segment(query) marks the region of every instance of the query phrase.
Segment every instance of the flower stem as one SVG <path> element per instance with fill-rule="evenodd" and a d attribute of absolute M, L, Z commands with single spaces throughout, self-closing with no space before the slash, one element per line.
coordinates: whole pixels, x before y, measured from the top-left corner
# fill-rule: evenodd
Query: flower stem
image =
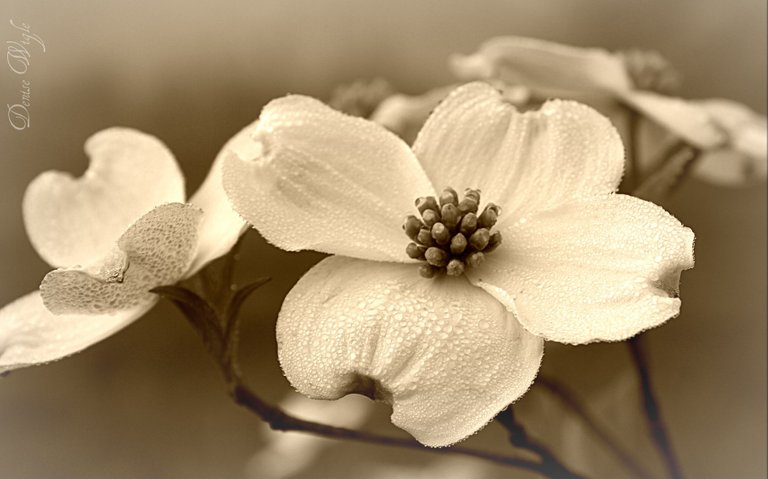
<path fill-rule="evenodd" d="M 561 463 L 551 451 L 543 444 L 529 437 L 523 426 L 516 420 L 512 406 L 509 406 L 506 410 L 502 411 L 495 419 L 509 432 L 509 440 L 515 447 L 529 451 L 537 455 L 541 461 L 542 473 L 551 478 L 564 479 L 578 479 L 584 477 L 569 470 L 565 465 Z"/>
<path fill-rule="evenodd" d="M 663 461 L 671 479 L 683 479 L 682 472 L 671 445 L 665 424 L 662 418 L 658 401 L 650 379 L 647 362 L 641 344 L 641 334 L 628 340 L 627 342 L 640 383 L 646 421 L 653 441 Z"/>
<path fill-rule="evenodd" d="M 535 384 L 543 387 L 555 396 L 574 414 L 579 417 L 596 438 L 598 438 L 605 446 L 632 474 L 641 479 L 651 479 L 653 476 L 644 469 L 626 450 L 622 448 L 611 434 L 600 425 L 590 414 L 585 407 L 576 397 L 572 391 L 556 380 L 540 374 L 537 378 Z"/>
<path fill-rule="evenodd" d="M 262 400 L 256 393 L 245 385 L 237 376 L 227 378 L 230 395 L 237 404 L 254 413 L 274 430 L 279 431 L 297 431 L 333 439 L 353 441 L 386 446 L 399 447 L 437 454 L 455 454 L 478 458 L 500 465 L 519 468 L 540 474 L 545 477 L 580 478 L 575 475 L 552 476 L 550 472 L 550 466 L 546 463 L 459 446 L 454 446 L 446 448 L 427 448 L 413 439 L 396 437 L 332 426 L 302 419 L 289 415 L 276 406 L 271 405 Z"/>
<path fill-rule="evenodd" d="M 197 293 L 182 286 L 170 286 L 155 288 L 154 292 L 172 301 L 185 316 L 204 341 L 209 352 L 219 366 L 227 385 L 229 394 L 236 403 L 254 413 L 276 431 L 298 431 L 329 438 L 405 448 L 438 454 L 455 454 L 478 458 L 497 464 L 534 472 L 546 477 L 560 477 L 550 475 L 551 465 L 546 461 L 537 461 L 458 446 L 443 448 L 427 448 L 411 438 L 400 438 L 327 425 L 294 417 L 286 413 L 279 408 L 266 402 L 243 382 L 237 359 L 241 307 L 250 294 L 267 282 L 269 278 L 262 278 L 238 289 L 232 283 L 236 253 L 232 252 L 227 256 L 200 273 L 207 277 L 202 280 L 211 280 L 210 276 L 221 276 L 215 281 L 207 281 Z M 562 477 L 576 478 L 580 477 L 570 474 Z"/>

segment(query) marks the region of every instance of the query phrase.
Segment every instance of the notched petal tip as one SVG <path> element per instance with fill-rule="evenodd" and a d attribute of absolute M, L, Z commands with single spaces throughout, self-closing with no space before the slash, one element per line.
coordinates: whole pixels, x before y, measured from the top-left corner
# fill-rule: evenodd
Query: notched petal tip
<path fill-rule="evenodd" d="M 433 193 L 432 187 L 409 147 L 392 133 L 373 122 L 343 114 L 311 98 L 295 95 L 271 101 L 264 109 L 254 138 L 261 146 L 253 157 L 247 158 L 230 155 L 225 160 L 223 176 L 224 188 L 236 211 L 257 229 L 269 242 L 289 251 L 309 249 L 329 253 L 378 260 L 407 262 L 411 260 L 404 254 L 400 226 L 403 215 L 413 211 L 410 201 L 415 197 Z"/>
<path fill-rule="evenodd" d="M 539 39 L 513 36 L 491 38 L 482 43 L 476 52 L 470 55 L 451 59 L 451 66 L 455 74 L 465 80 L 478 79 L 502 81 L 507 84 L 527 87 L 540 98 L 552 97 L 592 95 L 613 96 L 616 92 L 629 90 L 632 85 L 623 63 L 618 56 L 599 48 L 580 48 Z"/>
<path fill-rule="evenodd" d="M 460 441 L 483 427 L 502 409 L 519 397 L 528 389 L 538 370 L 543 349 L 543 341 L 524 330 L 498 302 L 463 279 L 444 277 L 427 282 L 414 273 L 415 266 L 379 263 L 335 257 L 324 260 L 307 273 L 286 297 L 277 324 L 278 357 L 286 377 L 299 392 L 314 398 L 333 399 L 352 393 L 360 393 L 389 402 L 393 406 L 392 421 L 429 447 L 442 447 Z"/>
<path fill-rule="evenodd" d="M 533 211 L 549 209 L 571 200 L 615 191 L 620 181 L 624 166 L 624 147 L 618 132 L 608 119 L 590 107 L 574 101 L 554 100 L 546 102 L 540 110 L 521 113 L 506 101 L 498 90 L 485 82 L 474 82 L 456 88 L 432 113 L 416 139 L 413 149 L 434 185 L 450 185 L 460 190 L 467 188 L 480 188 L 489 200 L 504 206 L 499 223 L 518 218 Z"/>
<path fill-rule="evenodd" d="M 40 285 L 40 289 L 44 304 L 53 314 L 97 314 L 110 313 L 135 307 L 153 297 L 149 290 L 158 285 L 175 283 L 184 275 L 193 259 L 197 243 L 198 225 L 203 214 L 201 210 L 189 204 L 171 203 L 157 207 L 136 221 L 120 238 L 115 249 L 99 263 L 81 267 L 55 270 L 47 274 Z"/>
<path fill-rule="evenodd" d="M 138 131 L 125 128 L 112 128 L 95 133 L 85 142 L 85 150 L 89 158 L 89 167 L 81 177 L 75 178 L 71 174 L 53 171 L 43 173 L 30 183 L 24 195 L 23 206 L 24 223 L 31 242 L 42 258 L 54 267 L 92 263 L 107 254 L 121 233 L 142 215 L 157 205 L 184 200 L 184 179 L 172 154 L 158 139 Z"/>
<path fill-rule="evenodd" d="M 651 203 L 629 196 L 612 194 L 601 197 L 584 199 L 531 217 L 526 221 L 509 226 L 504 232 L 509 241 L 502 244 L 483 267 L 471 276 L 472 281 L 506 305 L 529 331 L 548 340 L 572 344 L 582 344 L 598 341 L 621 341 L 651 327 L 658 326 L 679 313 L 680 305 L 678 290 L 681 271 L 693 267 L 693 232 L 661 208 Z"/>

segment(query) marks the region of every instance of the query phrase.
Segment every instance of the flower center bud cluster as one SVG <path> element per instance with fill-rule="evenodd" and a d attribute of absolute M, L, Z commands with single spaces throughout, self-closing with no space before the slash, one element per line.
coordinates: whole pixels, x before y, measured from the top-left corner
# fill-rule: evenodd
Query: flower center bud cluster
<path fill-rule="evenodd" d="M 406 254 L 410 257 L 424 262 L 419 269 L 419 273 L 427 279 L 443 273 L 452 276 L 460 276 L 469 268 L 476 267 L 484 261 L 486 255 L 495 249 L 501 242 L 501 235 L 499 231 L 491 232 L 491 228 L 496 224 L 501 207 L 489 202 L 480 213 L 480 189 L 467 189 L 463 199 L 459 200 L 457 192 L 449 187 L 442 191 L 438 200 L 432 196 L 418 198 L 415 204 L 422 217 L 411 215 L 406 218 L 403 228 L 406 234 L 412 241 L 406 248 Z"/>

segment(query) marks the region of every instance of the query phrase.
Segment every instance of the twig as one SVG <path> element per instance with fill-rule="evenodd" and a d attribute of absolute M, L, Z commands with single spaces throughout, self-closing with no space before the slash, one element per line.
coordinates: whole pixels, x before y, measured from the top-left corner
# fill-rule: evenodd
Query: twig
<path fill-rule="evenodd" d="M 516 420 L 512 406 L 509 406 L 506 410 L 502 411 L 495 419 L 509 432 L 509 440 L 514 446 L 535 453 L 540 459 L 543 472 L 547 477 L 561 479 L 579 479 L 585 477 L 571 471 L 557 459 L 553 453 L 544 445 L 529 437 L 523 426 Z"/>
<path fill-rule="evenodd" d="M 457 446 L 439 449 L 427 448 L 413 439 L 399 438 L 332 426 L 297 418 L 266 402 L 244 383 L 237 362 L 239 319 L 240 308 L 247 297 L 269 279 L 265 277 L 238 289 L 231 287 L 232 268 L 229 262 L 234 260 L 233 255 L 223 260 L 223 269 L 228 276 L 203 291 L 216 296 L 224 295 L 227 299 L 226 304 L 217 306 L 192 291 L 180 286 L 155 287 L 152 291 L 172 301 L 180 310 L 202 338 L 210 354 L 216 361 L 227 383 L 229 394 L 236 403 L 254 413 L 274 430 L 285 431 L 298 431 L 329 438 L 405 448 L 440 454 L 456 454 L 483 459 L 497 464 L 514 467 L 549 476 L 550 464 L 545 461 L 538 462 L 517 457 Z M 563 476 L 576 478 L 579 476 Z"/>
<path fill-rule="evenodd" d="M 590 414 L 570 390 L 560 383 L 553 379 L 540 374 L 537 378 L 535 384 L 543 387 L 559 399 L 564 406 L 581 419 L 594 436 L 596 436 L 617 459 L 629 470 L 637 477 L 643 479 L 651 479 L 653 476 L 646 471 L 632 456 L 621 447 L 608 431 L 605 430 Z"/>
<path fill-rule="evenodd" d="M 682 479 L 683 475 L 671 445 L 665 424 L 662 419 L 658 402 L 650 380 L 647 363 L 640 342 L 641 334 L 628 340 L 627 342 L 636 371 L 639 377 L 646 420 L 653 441 L 664 462 L 670 478 L 675 479 Z"/>
<path fill-rule="evenodd" d="M 565 477 L 577 478 L 581 476 L 551 476 L 549 472 L 549 464 L 460 446 L 454 446 L 446 448 L 428 448 L 412 439 L 394 437 L 327 425 L 294 417 L 286 413 L 279 408 L 265 402 L 239 379 L 234 379 L 231 383 L 228 378 L 230 395 L 237 404 L 254 413 L 274 430 L 279 431 L 294 431 L 307 433 L 323 437 L 341 440 L 348 440 L 379 445 L 406 448 L 436 454 L 455 454 L 473 457 L 489 461 L 501 465 L 523 469 L 540 474 L 547 477 Z"/>

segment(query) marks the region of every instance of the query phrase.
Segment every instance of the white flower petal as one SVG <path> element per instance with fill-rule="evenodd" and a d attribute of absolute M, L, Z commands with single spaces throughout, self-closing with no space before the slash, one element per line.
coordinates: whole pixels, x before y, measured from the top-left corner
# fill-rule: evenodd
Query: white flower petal
<path fill-rule="evenodd" d="M 539 111 L 520 113 L 503 99 L 500 93 L 485 83 L 470 83 L 454 91 L 431 115 L 414 144 L 414 151 L 436 188 L 450 186 L 462 192 L 464 188 L 481 188 L 483 200 L 495 202 L 502 207 L 503 218 L 517 218 L 532 212 L 549 209 L 573 199 L 614 191 L 620 182 L 624 163 L 624 152 L 620 137 L 608 119 L 586 106 L 575 102 L 561 101 L 546 102 Z"/>
<path fill-rule="evenodd" d="M 24 222 L 31 242 L 42 258 L 54 267 L 88 264 L 106 255 L 122 232 L 141 216 L 154 207 L 163 203 L 184 201 L 184 179 L 171 152 L 156 138 L 134 130 L 123 128 L 111 128 L 95 134 L 86 141 L 85 150 L 90 159 L 90 165 L 82 177 L 74 178 L 68 173 L 49 171 L 41 174 L 28 186 L 23 203 Z"/>
<path fill-rule="evenodd" d="M 152 298 L 131 308 L 109 315 L 54 315 L 44 306 L 39 292 L 35 291 L 16 300 L 0 310 L 0 373 L 10 370 L 60 359 L 80 351 L 120 330 L 141 316 L 155 304 L 156 299 Z"/>
<path fill-rule="evenodd" d="M 194 255 L 197 239 L 198 225 L 203 212 L 191 205 L 174 203 L 157 207 L 136 221 L 120 238 L 116 246 L 100 263 L 84 268 L 58 269 L 48 273 L 41 283 L 40 290 L 46 307 L 56 314 L 103 314 L 134 308 L 151 300 L 154 295 L 148 291 L 154 287 L 174 283 L 179 280 L 188 269 Z"/>
<path fill-rule="evenodd" d="M 248 157 L 253 154 L 257 144 L 252 140 L 252 136 L 257 129 L 258 120 L 245 127 L 226 143 L 217 156 L 206 179 L 194 195 L 190 198 L 189 202 L 201 208 L 204 214 L 199 229 L 197 254 L 186 276 L 190 276 L 194 274 L 211 261 L 227 253 L 234 245 L 244 231 L 248 228 L 247 224 L 233 208 L 223 188 L 223 167 L 225 159 L 228 155 L 233 153 L 241 157 Z"/>
<path fill-rule="evenodd" d="M 692 102 L 678 98 L 665 96 L 645 91 L 630 91 L 622 94 L 624 101 L 651 119 L 692 145 L 700 149 L 711 149 L 723 144 L 727 139 L 719 127 L 712 120 L 706 110 Z"/>
<path fill-rule="evenodd" d="M 452 444 L 478 431 L 500 411 L 526 391 L 536 375 L 541 359 L 543 342 L 523 329 L 500 303 L 462 278 L 443 277 L 434 281 L 421 278 L 415 265 L 376 263 L 335 256 L 324 260 L 307 273 L 286 297 L 277 324 L 278 354 L 284 374 L 298 391 L 313 398 L 335 399 L 353 392 L 361 392 L 389 402 L 393 407 L 392 421 L 426 445 L 436 447 Z"/>
<path fill-rule="evenodd" d="M 601 340 L 613 341 L 626 339 L 641 331 L 658 325 L 679 313 L 680 303 L 677 295 L 680 272 L 693 266 L 693 233 L 661 208 L 651 203 L 626 195 L 610 195 L 573 203 L 520 221 L 503 231 L 504 239 L 502 245 L 487 257 L 486 263 L 476 270 L 469 270 L 474 283 L 491 293 L 517 315 L 517 319 L 532 333 L 554 341 L 578 344 Z"/>
<path fill-rule="evenodd" d="M 511 36 L 493 38 L 483 43 L 476 53 L 466 56 L 456 56 L 451 59 L 451 65 L 455 75 L 464 80 L 500 80 L 511 85 L 519 85 L 527 87 L 541 97 L 569 97 L 575 95 L 605 95 L 612 96 L 614 92 L 628 90 L 633 86 L 623 63 L 619 57 L 602 49 L 574 47 L 537 39 Z"/>
<path fill-rule="evenodd" d="M 373 260 L 410 261 L 403 251 L 408 241 L 401 228 L 405 216 L 416 211 L 413 203 L 417 197 L 434 194 L 431 184 L 407 145 L 390 132 L 372 122 L 340 113 L 314 99 L 301 96 L 288 96 L 269 103 L 262 112 L 254 139 L 260 146 L 260 153 L 243 159 L 232 155 L 225 160 L 224 175 L 225 189 L 236 210 L 268 240 L 281 248 L 291 251 L 307 249 Z"/>
<path fill-rule="evenodd" d="M 397 135 L 409 144 L 413 143 L 418 133 L 433 110 L 456 86 L 450 85 L 433 89 L 421 95 L 416 96 L 400 94 L 392 95 L 382 101 L 370 117 L 371 120 L 383 126 Z"/>

